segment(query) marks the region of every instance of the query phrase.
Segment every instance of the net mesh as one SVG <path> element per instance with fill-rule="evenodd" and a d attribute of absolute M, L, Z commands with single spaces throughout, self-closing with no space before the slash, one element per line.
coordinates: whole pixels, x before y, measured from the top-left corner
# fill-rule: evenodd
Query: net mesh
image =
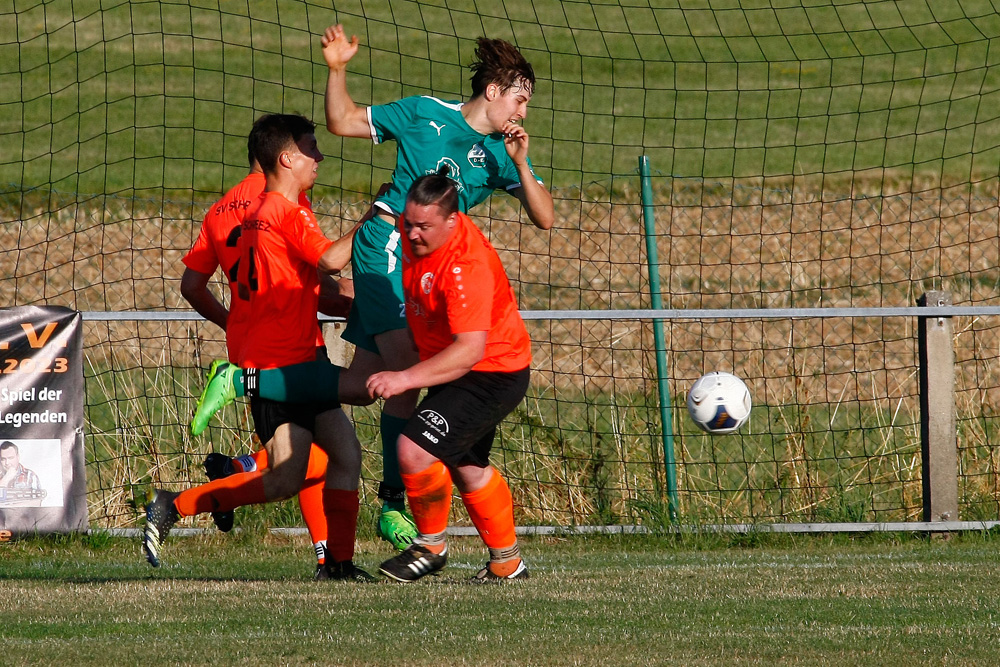
<path fill-rule="evenodd" d="M 649 283 L 636 163 L 645 154 L 652 163 L 653 219 L 664 305 L 671 308 L 865 307 L 911 305 L 926 290 L 948 290 L 956 304 L 988 305 L 1000 284 L 997 189 L 1000 160 L 1000 17 L 993 3 L 982 0 L 699 2 L 337 2 L 222 3 L 57 1 L 5 3 L 0 13 L 0 296 L 5 304 L 60 304 L 87 311 L 187 311 L 179 292 L 180 263 L 209 204 L 246 172 L 245 135 L 254 118 L 264 112 L 299 112 L 321 120 L 326 73 L 317 38 L 325 26 L 341 21 L 363 44 L 349 68 L 349 90 L 359 104 L 384 103 L 412 93 L 463 99 L 477 35 L 512 40 L 533 64 L 539 80 L 526 119 L 534 167 L 556 196 L 556 225 L 549 233 L 534 229 L 511 198 L 498 194 L 472 212 L 498 249 L 524 309 L 648 308 Z M 921 482 L 915 322 L 910 318 L 773 319 L 751 318 L 664 323 L 681 514 L 707 521 L 912 520 L 920 516 Z M 662 516 L 665 488 L 652 322 L 628 318 L 608 321 L 531 320 L 534 381 L 525 403 L 505 423 L 493 456 L 511 483 L 521 523 L 651 522 Z M 204 322 L 91 322 L 86 323 L 87 467 L 92 523 L 105 526 L 133 525 L 141 491 L 153 483 L 179 488 L 201 480 L 200 461 L 209 450 L 239 454 L 255 447 L 243 404 L 226 411 L 204 439 L 184 433 L 205 366 L 224 354 L 220 332 Z M 962 518 L 997 518 L 1000 493 L 995 442 L 998 394 L 996 317 L 954 320 Z M 362 214 L 372 193 L 391 173 L 393 149 L 319 133 L 326 156 L 312 200 L 327 235 L 337 236 Z M 736 435 L 713 438 L 696 432 L 682 408 L 686 390 L 703 371 L 728 369 L 748 381 L 756 406 L 749 424 Z M 380 471 L 372 410 L 353 411 L 365 449 L 364 491 L 369 503 Z"/>

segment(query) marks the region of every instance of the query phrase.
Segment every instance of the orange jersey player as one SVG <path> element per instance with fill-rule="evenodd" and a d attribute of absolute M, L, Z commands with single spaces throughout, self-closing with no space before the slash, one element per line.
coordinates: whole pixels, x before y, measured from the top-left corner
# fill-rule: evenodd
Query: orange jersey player
<path fill-rule="evenodd" d="M 511 493 L 502 476 L 488 461 L 498 424 L 521 402 L 527 390 L 531 357 L 529 336 L 517 308 L 515 297 L 497 253 L 479 229 L 459 210 L 456 182 L 439 174 L 418 178 L 408 194 L 400 225 L 407 321 L 421 360 L 405 370 L 376 372 L 366 383 L 372 395 L 385 398 L 418 388 L 429 389 L 404 428 L 398 442 L 399 462 L 418 533 L 408 550 L 380 564 L 380 572 L 397 581 L 410 582 L 443 569 L 447 560 L 446 536 L 453 481 L 460 493 L 464 505 L 490 553 L 489 562 L 473 578 L 474 582 L 501 582 L 528 578 L 516 538 Z"/>
<path fill-rule="evenodd" d="M 181 281 L 181 293 L 198 313 L 225 331 L 228 359 L 237 364 L 249 321 L 249 302 L 234 298 L 240 253 L 239 242 L 246 213 L 264 191 L 266 179 L 255 157 L 249 153 L 251 172 L 210 208 L 204 218 L 195 243 L 182 260 L 185 266 Z M 328 458 L 320 447 L 312 446 L 306 484 L 299 494 L 300 509 L 317 557 L 316 577 L 323 578 L 328 530 L 322 504 L 322 490 Z M 240 472 L 252 472 L 267 466 L 266 451 L 259 451 L 235 458 L 216 453 L 209 454 L 203 463 L 209 481 Z M 229 307 L 224 306 L 207 287 L 211 279 L 220 266 L 230 288 Z M 231 530 L 234 520 L 234 512 L 212 512 L 213 522 L 224 532 Z M 322 287 L 339 294 L 342 286 L 329 279 Z M 345 315 L 350 306 L 349 299 L 341 298 L 341 311 L 327 314 Z M 300 205 L 310 207 L 309 198 L 303 193 L 298 200 Z"/>
<path fill-rule="evenodd" d="M 272 114 L 259 118 L 250 134 L 250 149 L 267 177 L 263 194 L 251 205 L 242 223 L 236 298 L 248 301 L 249 317 L 238 361 L 256 369 L 311 361 L 326 353 L 316 316 L 320 293 L 317 269 L 330 274 L 343 268 L 349 260 L 354 228 L 341 240 L 331 242 L 319 230 L 310 208 L 299 204 L 299 197 L 313 186 L 322 155 L 317 146 L 313 123 L 298 115 Z M 148 562 L 158 567 L 162 544 L 177 518 L 201 513 L 229 511 L 239 506 L 285 499 L 301 491 L 307 473 L 310 448 L 314 439 L 330 456 L 322 498 L 329 531 L 324 578 L 370 582 L 371 576 L 353 564 L 361 458 L 360 446 L 349 421 L 337 402 L 282 403 L 251 397 L 251 408 L 256 432 L 265 446 L 270 466 L 264 470 L 222 478 L 177 494 L 158 489 L 147 509 L 143 544 Z"/>

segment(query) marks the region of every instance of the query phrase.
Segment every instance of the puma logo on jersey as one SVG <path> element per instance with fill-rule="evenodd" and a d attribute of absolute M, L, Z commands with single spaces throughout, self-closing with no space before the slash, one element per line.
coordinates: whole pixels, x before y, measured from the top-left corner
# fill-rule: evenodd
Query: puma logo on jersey
<path fill-rule="evenodd" d="M 444 124 L 440 124 L 440 125 L 433 121 L 429 121 L 429 125 L 433 127 L 437 131 L 437 135 L 440 136 L 441 134 L 442 129 L 447 126 Z"/>

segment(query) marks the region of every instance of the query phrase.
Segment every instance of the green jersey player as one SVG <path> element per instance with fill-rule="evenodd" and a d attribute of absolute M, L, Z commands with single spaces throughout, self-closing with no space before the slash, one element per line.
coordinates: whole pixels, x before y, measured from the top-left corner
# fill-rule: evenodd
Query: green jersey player
<path fill-rule="evenodd" d="M 324 57 L 329 69 L 325 101 L 327 127 L 335 135 L 370 139 L 376 143 L 396 141 L 398 154 L 390 185 L 374 202 L 378 213 L 359 230 L 352 255 L 352 275 L 355 285 L 355 301 L 344 336 L 358 346 L 351 369 L 345 374 L 367 377 L 380 370 L 405 370 L 419 360 L 407 333 L 403 301 L 399 237 L 396 224 L 411 185 L 420 176 L 443 171 L 458 184 L 460 210 L 464 213 L 497 190 L 506 190 L 520 200 L 533 224 L 542 229 L 550 229 L 555 218 L 551 195 L 534 174 L 528 157 L 529 135 L 519 123 L 525 118 L 535 83 L 533 68 L 515 48 L 504 40 L 479 38 L 472 70 L 472 97 L 464 102 L 444 101 L 431 96 L 410 97 L 385 105 L 358 107 L 348 93 L 346 82 L 347 65 L 360 48 L 356 36 L 348 39 L 342 25 L 328 27 L 322 39 Z M 395 490 L 385 491 L 398 478 L 395 443 L 416 405 L 419 390 L 412 390 L 385 400 L 381 422 L 385 475 L 381 496 L 399 495 L 401 484 Z"/>

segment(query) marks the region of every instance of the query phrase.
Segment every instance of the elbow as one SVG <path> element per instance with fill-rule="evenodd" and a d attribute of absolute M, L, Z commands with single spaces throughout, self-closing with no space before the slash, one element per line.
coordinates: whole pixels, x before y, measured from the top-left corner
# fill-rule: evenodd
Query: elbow
<path fill-rule="evenodd" d="M 192 303 L 204 295 L 208 290 L 208 285 L 211 279 L 211 274 L 205 274 L 186 267 L 180 279 L 180 292 L 185 299 Z"/>
<path fill-rule="evenodd" d="M 336 118 L 328 116 L 326 125 L 329 132 L 334 135 L 342 137 L 353 136 L 350 122 L 346 119 L 341 117 L 336 117 Z"/>
<path fill-rule="evenodd" d="M 543 215 L 535 215 L 530 217 L 534 225 L 541 230 L 550 230 L 554 224 L 554 212 L 547 212 Z"/>
<path fill-rule="evenodd" d="M 345 261 L 336 256 L 323 256 L 318 263 L 317 267 L 320 272 L 329 275 L 336 274 L 343 270 L 349 260 L 349 256 Z"/>
<path fill-rule="evenodd" d="M 485 340 L 482 345 L 478 345 L 470 350 L 468 355 L 465 360 L 466 362 L 463 375 L 465 373 L 471 372 L 475 366 L 481 362 L 485 357 L 486 352 L 485 347 Z"/>
<path fill-rule="evenodd" d="M 189 276 L 185 275 L 181 280 L 180 291 L 183 298 L 190 304 L 194 306 L 201 298 L 206 288 L 199 280 L 192 280 Z"/>
<path fill-rule="evenodd" d="M 326 122 L 326 127 L 328 131 L 337 136 L 337 130 L 340 125 L 341 118 L 335 109 L 327 107 L 325 116 Z"/>

